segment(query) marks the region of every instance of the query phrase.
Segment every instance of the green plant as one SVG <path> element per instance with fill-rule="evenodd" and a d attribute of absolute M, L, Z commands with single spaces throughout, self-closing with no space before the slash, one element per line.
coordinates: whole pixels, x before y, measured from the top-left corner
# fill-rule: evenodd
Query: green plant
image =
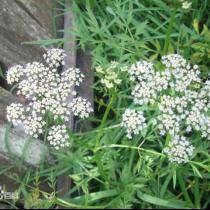
<path fill-rule="evenodd" d="M 2 173 L 19 184 L 19 189 L 26 201 L 27 207 L 33 207 L 32 197 L 41 203 L 39 195 L 44 193 L 39 186 L 32 187 L 38 176 L 46 182 L 53 180 L 54 186 L 59 175 L 67 175 L 72 179 L 74 184 L 62 198 L 58 197 L 55 187 L 50 189 L 54 196 L 51 205 L 58 205 L 69 208 L 198 208 L 208 208 L 210 204 L 210 186 L 209 181 L 210 175 L 210 145 L 208 141 L 204 140 L 197 133 L 193 133 L 191 138 L 195 146 L 197 155 L 185 165 L 168 164 L 166 157 L 162 152 L 163 146 L 172 140 L 169 134 L 163 139 L 150 123 L 147 130 L 141 132 L 130 140 L 126 136 L 125 130 L 120 126 L 123 112 L 128 107 L 135 107 L 131 94 L 132 90 L 128 78 L 128 74 L 117 69 L 113 71 L 119 76 L 121 81 L 117 88 L 104 88 L 101 84 L 108 84 L 100 81 L 104 78 L 104 73 L 95 72 L 96 81 L 93 86 L 95 93 L 95 116 L 81 123 L 77 133 L 70 135 L 74 142 L 72 149 L 65 152 L 52 152 L 58 164 L 51 166 L 41 166 L 35 175 L 32 169 L 25 169 L 26 173 L 21 177 L 14 177 L 8 172 L 11 168 L 2 168 Z M 172 0 L 165 1 L 157 0 L 98 0 L 78 0 L 73 2 L 73 9 L 75 16 L 75 30 L 70 32 L 77 35 L 78 47 L 91 49 L 93 60 L 93 68 L 100 66 L 106 69 L 111 61 L 128 66 L 141 59 L 152 61 L 157 61 L 165 54 L 177 52 L 193 63 L 199 64 L 204 79 L 208 78 L 209 57 L 208 53 L 209 39 L 209 21 L 208 14 L 209 6 L 207 0 L 201 1 L 193 0 L 190 10 L 182 10 L 180 1 Z M 159 110 L 154 106 L 139 106 L 138 109 L 144 111 L 148 120 Z M 53 40 L 43 40 L 32 42 L 31 44 L 57 44 L 61 45 L 69 39 L 55 39 Z M 85 123 L 92 123 L 93 129 L 84 132 Z M 162 64 L 155 62 L 158 70 L 163 70 Z M 63 0 L 58 2 L 64 6 Z M 68 12 L 64 9 L 61 14 Z M 190 88 L 199 88 L 196 85 Z"/>

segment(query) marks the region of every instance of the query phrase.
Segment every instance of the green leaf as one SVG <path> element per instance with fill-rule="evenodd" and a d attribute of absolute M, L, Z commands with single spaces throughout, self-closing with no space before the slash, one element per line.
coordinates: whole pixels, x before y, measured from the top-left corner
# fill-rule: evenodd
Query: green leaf
<path fill-rule="evenodd" d="M 111 7 L 106 7 L 106 11 L 115 16 L 115 13 Z"/>
<path fill-rule="evenodd" d="M 3 79 L 7 79 L 6 78 L 2 69 L 0 65 L 0 77 L 2 77 Z"/>
<path fill-rule="evenodd" d="M 173 200 L 169 200 L 163 199 L 156 197 L 140 192 L 138 192 L 138 197 L 142 200 L 149 203 L 154 205 L 156 206 L 160 206 L 165 207 L 178 209 L 183 208 L 183 209 L 187 209 L 190 208 L 185 205 L 187 204 L 182 201 Z"/>

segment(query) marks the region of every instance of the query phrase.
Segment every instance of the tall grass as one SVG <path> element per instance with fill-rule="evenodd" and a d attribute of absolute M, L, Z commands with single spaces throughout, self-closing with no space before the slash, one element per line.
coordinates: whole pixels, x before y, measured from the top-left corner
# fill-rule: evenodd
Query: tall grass
<path fill-rule="evenodd" d="M 18 183 L 23 205 L 28 208 L 36 208 L 41 207 L 48 208 L 58 205 L 68 208 L 175 208 L 207 208 L 210 204 L 210 153 L 210 145 L 208 141 L 202 142 L 195 136 L 196 152 L 198 156 L 186 165 L 178 166 L 167 164 L 165 160 L 165 155 L 161 153 L 163 143 L 156 131 L 152 129 L 135 137 L 132 141 L 127 139 L 123 129 L 119 126 L 121 113 L 132 103 L 128 95 L 130 91 L 127 78 L 123 78 L 123 87 L 116 93 L 111 93 L 102 92 L 97 82 L 93 86 L 95 93 L 96 115 L 88 120 L 94 125 L 94 129 L 86 132 L 80 130 L 75 134 L 70 134 L 74 141 L 71 151 L 59 152 L 50 151 L 58 162 L 53 166 L 42 165 L 34 174 L 34 169 L 27 168 L 24 173 L 19 177 L 9 173 L 10 167 L 1 167 L 0 173 Z M 178 1 L 145 0 L 74 0 L 72 10 L 75 15 L 75 31 L 69 31 L 77 36 L 78 47 L 85 49 L 91 48 L 93 60 L 93 67 L 99 64 L 104 65 L 113 60 L 123 63 L 132 63 L 139 59 L 154 60 L 167 53 L 178 52 L 187 58 L 193 63 L 198 63 L 203 71 L 203 77 L 206 78 L 209 73 L 208 69 L 210 56 L 209 45 L 210 24 L 208 13 L 210 6 L 208 0 L 193 0 L 191 9 L 186 11 L 181 8 Z M 75 183 L 63 198 L 58 198 L 56 188 L 57 177 L 67 174 Z M 60 44 L 70 40 L 60 39 L 35 41 L 28 44 Z M 40 183 L 46 182 L 51 187 L 48 192 L 41 190 Z M 60 16 L 69 11 L 61 10 Z M 145 111 L 149 115 L 151 111 L 144 107 Z M 81 128 L 85 126 L 85 122 L 81 122 Z M 64 1 L 57 1 L 63 6 Z"/>

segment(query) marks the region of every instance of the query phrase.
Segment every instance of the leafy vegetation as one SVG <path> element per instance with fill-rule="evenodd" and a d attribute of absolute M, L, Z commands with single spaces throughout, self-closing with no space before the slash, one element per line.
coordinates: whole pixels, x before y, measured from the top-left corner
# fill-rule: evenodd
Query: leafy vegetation
<path fill-rule="evenodd" d="M 20 171 L 24 170 L 25 174 L 20 177 L 11 173 L 12 168 L 16 168 L 16 163 L 6 167 L 1 166 L 0 173 L 18 183 L 21 201 L 26 208 L 51 208 L 57 205 L 68 208 L 176 208 L 208 208 L 210 204 L 210 141 L 201 139 L 197 134 L 193 136 L 196 147 L 196 156 L 186 164 L 180 165 L 170 164 L 162 151 L 165 142 L 150 125 L 147 131 L 135 136 L 130 140 L 126 136 L 125 130 L 120 126 L 122 115 L 126 107 L 131 107 L 133 103 L 130 95 L 131 91 L 126 73 L 121 75 L 122 84 L 114 90 L 104 89 L 100 82 L 100 74 L 95 73 L 95 82 L 92 87 L 95 92 L 95 115 L 85 121 L 78 121 L 79 127 L 76 134 L 69 134 L 74 142 L 72 148 L 64 152 L 50 151 L 57 162 L 54 166 L 43 165 L 36 169 L 36 174 L 33 169 L 26 168 L 22 165 L 17 165 Z M 75 31 L 69 31 L 77 36 L 78 48 L 91 49 L 93 61 L 92 69 L 100 65 L 105 68 L 112 61 L 116 61 L 122 64 L 130 65 L 141 59 L 149 61 L 159 60 L 161 56 L 171 53 L 178 53 L 187 59 L 193 64 L 198 64 L 202 72 L 202 79 L 206 80 L 209 74 L 210 42 L 210 21 L 209 16 L 210 5 L 208 0 L 192 0 L 191 8 L 186 10 L 181 7 L 180 1 L 176 0 L 88 0 L 73 0 L 72 9 L 75 15 Z M 73 182 L 71 189 L 62 197 L 58 196 L 56 185 L 60 176 L 68 176 Z M 29 44 L 56 44 L 60 45 L 69 40 L 60 39 L 35 41 Z M 41 187 L 41 183 L 47 183 L 50 190 L 44 191 Z M 93 124 L 93 129 L 88 131 L 84 129 L 87 123 Z M 147 115 L 151 115 L 150 106 L 143 107 Z M 14 201 L 11 205 L 16 208 L 18 203 Z M 58 3 L 64 6 L 64 2 L 58 0 Z M 67 10 L 63 9 L 61 15 L 65 14 Z M 168 135 L 165 141 L 171 141 Z"/>

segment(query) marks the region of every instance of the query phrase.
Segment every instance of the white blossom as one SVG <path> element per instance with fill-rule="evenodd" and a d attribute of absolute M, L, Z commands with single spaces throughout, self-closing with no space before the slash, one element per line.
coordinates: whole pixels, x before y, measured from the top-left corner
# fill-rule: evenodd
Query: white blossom
<path fill-rule="evenodd" d="M 156 91 L 154 83 L 152 81 L 147 83 L 145 82 L 141 82 L 141 83 L 136 85 L 132 91 L 131 95 L 134 97 L 134 103 L 137 104 L 141 105 L 150 103 L 154 103 L 155 100 L 157 96 L 157 91 Z"/>
<path fill-rule="evenodd" d="M 195 148 L 190 143 L 184 136 L 179 136 L 175 135 L 171 140 L 169 143 L 169 144 L 163 151 L 168 157 L 170 162 L 180 164 L 187 163 L 192 158 L 194 151 Z"/>
<path fill-rule="evenodd" d="M 203 138 L 210 140 L 210 118 L 209 116 L 205 116 L 201 119 L 203 120 L 200 122 L 201 127 L 200 128 L 201 133 Z"/>
<path fill-rule="evenodd" d="M 18 103 L 13 103 L 8 106 L 7 107 L 7 117 L 8 121 L 14 124 L 15 126 L 21 123 L 23 119 L 24 120 L 25 119 L 24 112 L 25 114 L 25 110 L 22 104 Z"/>
<path fill-rule="evenodd" d="M 30 99 L 33 95 L 34 97 L 35 90 L 39 89 L 38 88 L 38 81 L 34 81 L 30 82 L 32 81 L 26 79 L 22 80 L 19 84 L 17 89 L 18 89 L 17 93 L 18 95 L 22 95 L 26 97 L 28 99 Z"/>
<path fill-rule="evenodd" d="M 202 98 L 207 98 L 209 101 L 210 97 L 210 80 L 207 80 L 201 90 L 200 94 Z"/>
<path fill-rule="evenodd" d="M 192 2 L 187 1 L 185 0 L 181 0 L 182 4 L 182 8 L 186 10 L 190 9 L 192 5 Z"/>
<path fill-rule="evenodd" d="M 44 65 L 42 63 L 38 62 L 34 62 L 32 63 L 28 63 L 25 68 L 25 72 L 27 77 L 28 77 L 28 80 L 33 79 L 31 78 L 36 79 L 37 79 L 40 74 L 46 71 L 46 69 Z"/>
<path fill-rule="evenodd" d="M 24 126 L 26 135 L 27 133 L 35 138 L 40 137 L 46 127 L 46 116 L 50 116 L 51 124 L 61 123 L 65 124 L 66 121 L 68 121 L 71 114 L 81 117 L 81 118 L 88 117 L 93 110 L 90 103 L 87 100 L 80 97 L 75 97 L 77 92 L 73 90 L 74 86 L 79 86 L 85 77 L 78 68 L 70 68 L 59 75 L 57 67 L 64 64 L 65 52 L 61 49 L 50 49 L 44 56 L 45 62 L 41 63 L 39 62 L 34 62 L 26 64 L 25 67 L 20 66 L 16 66 L 9 69 L 7 75 L 8 83 L 19 82 L 17 85 L 17 95 L 22 95 L 28 100 L 24 108 L 22 104 L 11 104 L 7 109 L 7 119 L 15 125 L 20 123 Z M 67 103 L 69 97 L 73 98 L 71 105 Z M 42 63 L 44 63 L 48 65 L 46 66 Z"/>
<path fill-rule="evenodd" d="M 153 65 L 151 62 L 143 61 L 140 61 L 136 62 L 136 63 L 132 65 L 130 69 L 128 69 L 128 74 L 129 72 L 131 81 L 137 81 L 135 80 L 142 81 L 149 81 L 153 80 L 153 75 L 154 77 L 155 71 Z"/>
<path fill-rule="evenodd" d="M 126 109 L 122 117 L 122 119 L 121 126 L 125 128 L 127 133 L 127 137 L 131 139 L 133 134 L 138 134 L 144 129 L 147 127 L 146 122 L 146 120 L 144 116 L 142 111 L 139 111 L 131 109 L 127 108 L 129 109 Z"/>
<path fill-rule="evenodd" d="M 70 68 L 66 70 L 61 74 L 61 79 L 59 84 L 58 87 L 60 93 L 62 98 L 63 97 L 65 98 L 68 97 L 72 92 L 73 85 L 74 86 L 79 86 L 83 80 L 85 76 L 84 75 L 78 68 Z M 74 92 L 73 94 L 75 95 Z"/>
<path fill-rule="evenodd" d="M 112 62 L 107 65 L 107 66 L 103 68 L 102 66 L 98 66 L 96 67 L 96 71 L 101 79 L 101 83 L 104 87 L 108 89 L 112 89 L 115 88 L 121 84 L 122 80 L 120 79 L 120 75 L 121 71 L 126 71 L 127 66 L 126 65 L 120 66 L 118 62 L 114 61 L 110 61 Z"/>
<path fill-rule="evenodd" d="M 48 134 L 47 140 L 49 141 L 50 145 L 54 147 L 57 150 L 62 149 L 60 148 L 70 147 L 71 143 L 70 145 L 69 137 L 67 133 L 67 129 L 65 125 L 55 125 L 57 126 L 52 126 Z"/>
<path fill-rule="evenodd" d="M 181 118 L 173 112 L 172 113 L 168 114 L 170 113 L 164 113 L 160 114 L 157 118 L 157 122 L 158 128 L 160 132 L 160 135 L 165 135 L 167 133 L 171 133 L 169 134 L 173 135 L 179 132 L 180 130 L 180 126 Z"/>
<path fill-rule="evenodd" d="M 185 60 L 181 55 L 175 54 L 170 54 L 162 57 L 163 68 L 159 69 L 155 68 L 153 64 L 145 61 L 141 61 L 134 64 L 128 71 L 133 82 L 131 94 L 133 97 L 133 102 L 139 106 L 145 105 L 154 107 L 159 106 L 152 119 L 153 125 L 157 128 L 160 135 L 165 135 L 168 133 L 172 135 L 176 135 L 182 132 L 190 134 L 193 131 L 200 133 L 202 138 L 210 139 L 210 128 L 209 124 L 210 120 L 209 112 L 210 104 L 210 83 L 208 79 L 203 85 L 203 83 L 200 77 L 200 73 L 198 65 L 192 65 Z"/>
<path fill-rule="evenodd" d="M 23 66 L 19 65 L 17 65 L 12 67 L 7 71 L 7 75 L 6 76 L 8 84 L 18 83 L 20 80 L 24 75 L 24 70 Z"/>
<path fill-rule="evenodd" d="M 169 71 L 163 71 L 161 72 L 156 72 L 153 77 L 155 89 L 158 91 L 166 90 L 169 86 L 170 76 L 171 78 L 171 72 Z"/>
<path fill-rule="evenodd" d="M 169 54 L 165 56 L 162 56 L 162 63 L 168 68 L 181 68 L 186 66 L 187 62 L 181 55 L 177 54 Z"/>
<path fill-rule="evenodd" d="M 81 97 L 77 97 L 73 99 L 69 106 L 71 110 L 74 114 L 75 116 L 79 116 L 81 118 L 85 118 L 89 117 L 89 116 L 93 111 L 93 109 L 90 102 L 86 99 Z"/>
<path fill-rule="evenodd" d="M 60 65 L 64 65 L 65 63 L 65 59 L 66 55 L 64 50 L 62 49 L 58 49 L 55 48 L 48 50 L 43 56 L 47 64 L 51 67 L 59 67 Z"/>
<path fill-rule="evenodd" d="M 43 133 L 43 130 L 46 123 L 45 122 L 42 117 L 42 116 L 36 114 L 36 113 L 32 113 L 28 116 L 27 116 L 25 120 L 23 120 L 23 124 L 25 129 L 25 133 L 35 138 L 38 138 L 39 135 Z"/>

